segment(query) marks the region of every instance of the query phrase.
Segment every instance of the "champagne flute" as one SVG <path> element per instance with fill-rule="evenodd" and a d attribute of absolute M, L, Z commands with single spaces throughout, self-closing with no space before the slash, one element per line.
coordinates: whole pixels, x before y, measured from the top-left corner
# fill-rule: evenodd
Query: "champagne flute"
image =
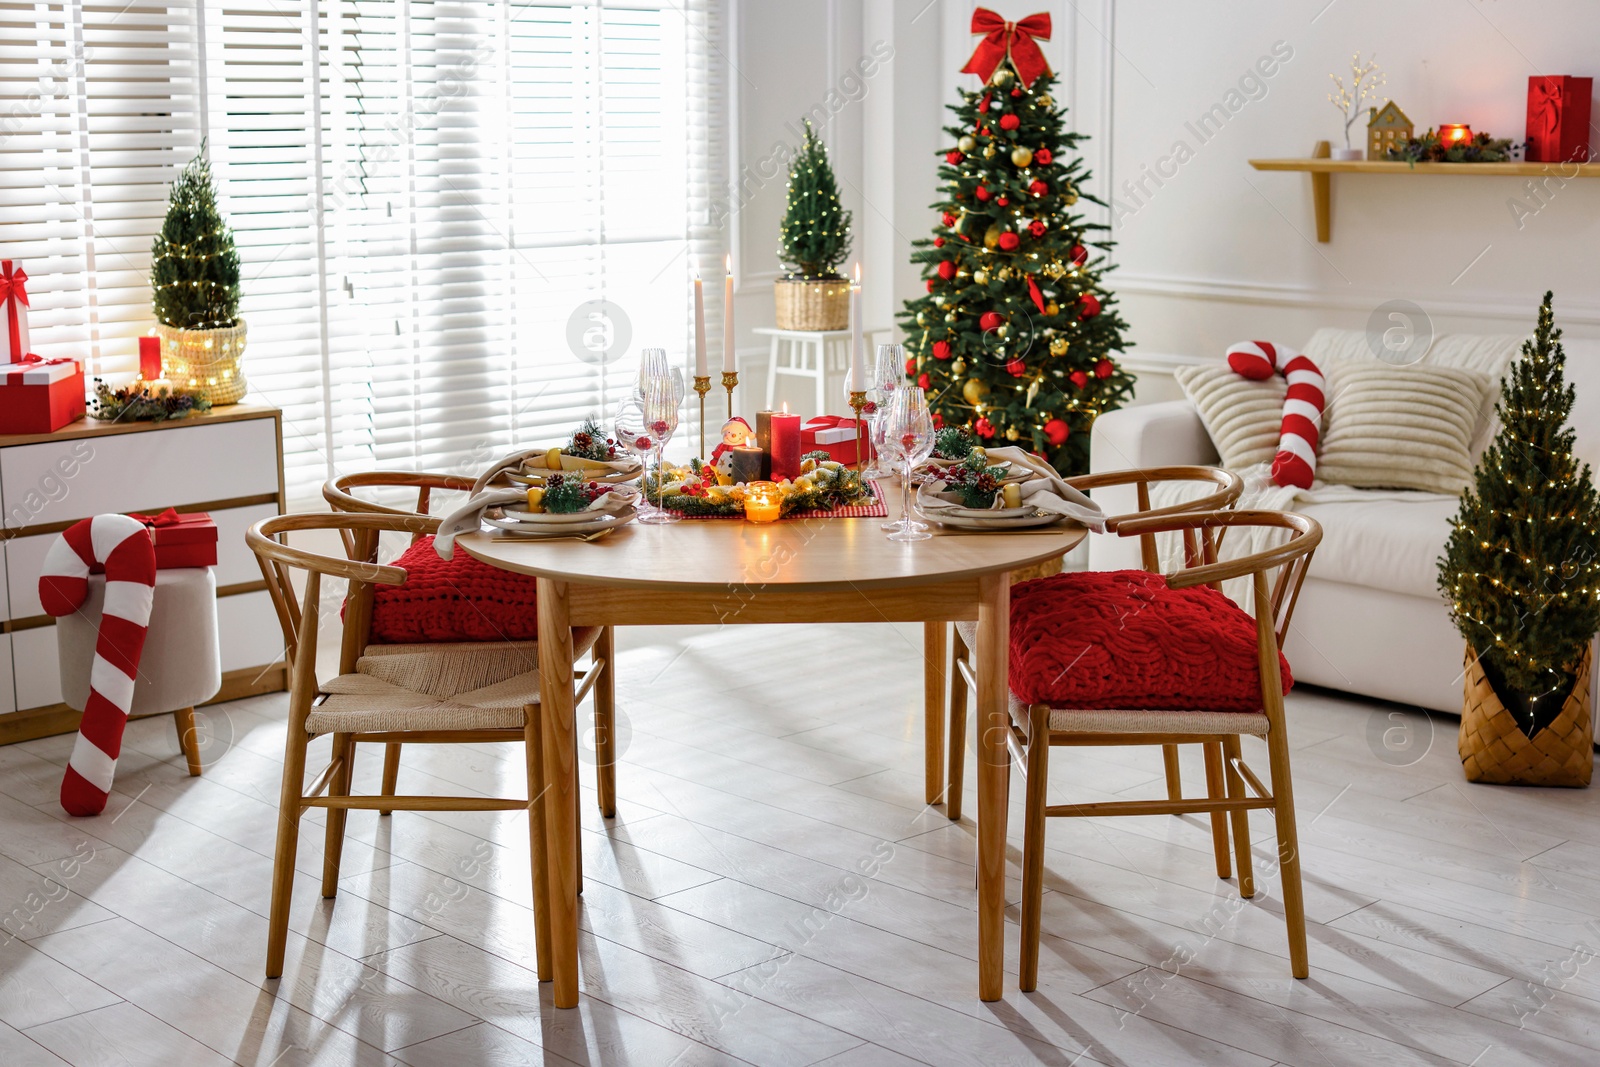
<path fill-rule="evenodd" d="M 644 412 L 642 399 L 636 395 L 622 402 L 615 416 L 613 425 L 615 439 L 624 450 L 640 459 L 642 465 L 647 466 L 656 449 L 657 443 L 649 428 Z M 645 517 L 657 509 L 645 497 L 636 508 L 640 521 L 646 521 Z"/>
<path fill-rule="evenodd" d="M 931 537 L 924 524 L 917 523 L 912 519 L 910 486 L 914 469 L 928 458 L 934 447 L 935 431 L 927 405 L 925 393 L 920 387 L 906 386 L 896 390 L 886 419 L 885 438 L 886 448 L 899 463 L 902 485 L 902 525 L 889 534 L 889 540 L 906 542 L 919 541 Z"/>
<path fill-rule="evenodd" d="M 674 368 L 664 377 L 653 378 L 645 384 L 642 406 L 646 430 L 654 443 L 653 454 L 655 459 L 657 496 L 655 509 L 639 518 L 640 522 L 662 524 L 680 521 L 682 517 L 678 512 L 663 508 L 664 472 L 663 450 L 678 426 L 678 410 L 681 404 L 683 392 L 683 378 L 680 370 Z"/>
<path fill-rule="evenodd" d="M 667 378 L 669 367 L 666 349 L 657 347 L 642 349 L 637 382 L 637 393 L 642 397 L 650 381 Z"/>
<path fill-rule="evenodd" d="M 871 464 L 863 473 L 864 478 L 887 478 L 892 472 L 884 464 L 882 458 L 882 429 L 888 405 L 903 378 L 904 364 L 903 347 L 897 344 L 879 344 L 876 349 L 875 359 L 867 385 L 867 399 L 873 403 L 873 410 L 865 418 L 868 433 L 867 440 L 862 447 L 870 443 L 872 454 Z"/>

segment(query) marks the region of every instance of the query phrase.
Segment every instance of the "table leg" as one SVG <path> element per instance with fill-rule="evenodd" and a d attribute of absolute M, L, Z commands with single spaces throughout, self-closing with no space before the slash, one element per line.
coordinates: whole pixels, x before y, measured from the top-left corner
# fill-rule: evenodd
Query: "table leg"
<path fill-rule="evenodd" d="M 1008 720 L 1008 684 L 1009 574 L 1003 573 L 982 576 L 979 585 L 980 598 L 978 627 L 974 662 L 977 683 L 978 887 L 978 924 L 979 994 L 982 1001 L 996 1001 L 1002 998 L 1004 974 L 1004 946 L 1005 870 L 1009 765 L 1007 744 Z"/>
<path fill-rule="evenodd" d="M 576 830 L 578 822 L 573 652 L 566 583 L 541 577 L 537 579 L 540 692 L 545 778 L 547 862 L 549 873 L 549 904 L 554 1005 L 566 1009 L 578 1005 L 577 902 Z"/>
<path fill-rule="evenodd" d="M 944 798 L 946 779 L 944 771 L 945 694 L 945 675 L 948 669 L 947 644 L 947 622 L 940 620 L 924 622 L 925 725 L 924 730 L 925 754 L 925 802 L 930 805 L 939 804 Z"/>

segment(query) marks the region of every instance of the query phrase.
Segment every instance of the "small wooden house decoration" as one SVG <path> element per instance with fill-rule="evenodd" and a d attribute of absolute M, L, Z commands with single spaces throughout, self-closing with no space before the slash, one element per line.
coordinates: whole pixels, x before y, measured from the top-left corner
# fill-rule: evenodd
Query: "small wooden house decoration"
<path fill-rule="evenodd" d="M 1413 123 L 1391 99 L 1380 108 L 1369 108 L 1368 140 L 1366 159 L 1371 160 L 1386 160 L 1390 148 L 1401 148 L 1413 135 Z"/>

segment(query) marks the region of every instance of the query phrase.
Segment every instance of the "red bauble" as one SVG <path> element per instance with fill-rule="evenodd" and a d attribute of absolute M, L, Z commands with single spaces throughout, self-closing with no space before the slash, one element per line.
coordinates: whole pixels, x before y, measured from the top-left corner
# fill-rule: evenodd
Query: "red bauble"
<path fill-rule="evenodd" d="M 947 360 L 951 358 L 951 349 L 950 345 L 947 341 L 941 340 L 933 343 L 932 348 L 932 354 L 937 358 L 941 360 Z"/>
<path fill-rule="evenodd" d="M 993 438 L 995 431 L 993 425 L 985 418 L 980 417 L 974 424 L 974 432 L 979 436 L 985 438 Z"/>
<path fill-rule="evenodd" d="M 1081 370 L 1075 370 L 1069 375 L 1069 379 L 1075 387 L 1081 390 L 1087 386 L 1088 382 L 1088 377 L 1086 373 Z"/>
<path fill-rule="evenodd" d="M 987 311 L 980 316 L 979 323 L 981 329 L 986 332 L 992 331 L 999 328 L 1005 321 L 1001 315 L 993 311 Z"/>
<path fill-rule="evenodd" d="M 956 273 L 956 266 L 954 262 L 946 260 L 939 263 L 937 268 L 937 272 L 940 278 L 947 281 L 953 279 Z"/>
<path fill-rule="evenodd" d="M 1051 444 L 1058 447 L 1066 442 L 1070 434 L 1070 428 L 1067 423 L 1058 418 L 1052 418 L 1045 423 L 1043 431 Z"/>
<path fill-rule="evenodd" d="M 943 428 L 944 422 L 942 415 L 936 412 L 931 415 L 933 426 L 937 429 Z"/>
<path fill-rule="evenodd" d="M 1101 310 L 1101 301 L 1092 293 L 1084 293 L 1079 300 L 1081 305 L 1079 315 L 1080 319 L 1086 319 L 1099 314 Z"/>
<path fill-rule="evenodd" d="M 1020 124 L 1020 119 L 1013 113 L 1007 113 L 1000 118 L 999 123 L 1000 127 L 1004 130 L 1015 130 Z"/>
<path fill-rule="evenodd" d="M 930 387 L 931 381 L 930 377 L 927 373 L 923 373 L 918 376 L 917 381 L 918 386 L 924 390 L 926 390 Z"/>
<path fill-rule="evenodd" d="M 1088 260 L 1088 252 L 1082 245 L 1075 245 L 1072 249 L 1070 255 L 1071 262 L 1077 266 L 1082 266 Z"/>
<path fill-rule="evenodd" d="M 933 240 L 933 246 L 937 248 L 943 247 L 944 241 L 943 236 L 936 236 Z"/>
<path fill-rule="evenodd" d="M 974 193 L 975 197 L 980 201 L 988 201 L 991 195 L 986 186 L 979 185 Z"/>
<path fill-rule="evenodd" d="M 1001 250 L 1009 252 L 1017 249 L 1020 243 L 1020 239 L 1016 233 L 1008 231 L 1000 234 L 997 242 L 998 246 Z"/>
<path fill-rule="evenodd" d="M 916 361 L 915 357 L 908 357 L 905 363 L 905 373 L 908 378 L 916 372 Z"/>
<path fill-rule="evenodd" d="M 1003 207 L 1008 206 L 1009 202 L 1008 198 L 1003 195 L 998 197 L 996 202 L 998 206 Z"/>
<path fill-rule="evenodd" d="M 1036 179 L 1029 186 L 1029 192 L 1036 196 L 1041 196 L 1047 193 L 1049 189 L 1048 185 L 1042 180 Z"/>
<path fill-rule="evenodd" d="M 1103 359 L 1097 362 L 1095 369 L 1095 374 L 1098 378 L 1103 379 L 1109 378 L 1114 372 L 1114 365 L 1110 359 Z"/>
<path fill-rule="evenodd" d="M 1027 371 L 1026 364 L 1020 359 L 1013 359 L 1007 362 L 1006 367 L 1007 371 L 1014 377 L 1022 377 Z"/>
<path fill-rule="evenodd" d="M 986 92 L 977 108 L 980 113 L 988 113 L 991 103 L 991 95 Z"/>
<path fill-rule="evenodd" d="M 934 289 L 935 285 L 935 279 L 930 278 L 926 280 L 926 285 L 927 291 L 931 293 Z"/>
<path fill-rule="evenodd" d="M 977 132 L 981 136 L 986 137 L 990 136 L 991 130 L 985 126 L 980 126 Z"/>
<path fill-rule="evenodd" d="M 1053 160 L 1053 155 L 1048 148 L 1040 148 L 1034 155 L 1034 162 L 1040 165 L 1047 165 Z"/>
<path fill-rule="evenodd" d="M 941 216 L 941 221 L 944 226 L 948 227 L 954 225 L 957 220 L 957 216 L 949 212 L 944 212 Z"/>
<path fill-rule="evenodd" d="M 1029 232 L 1035 238 L 1040 238 L 1044 236 L 1047 231 L 1047 226 L 1042 220 L 1035 220 L 1029 224 Z"/>
<path fill-rule="evenodd" d="M 1020 97 L 1024 94 L 1020 88 L 1014 88 L 1011 92 L 1012 97 Z"/>
<path fill-rule="evenodd" d="M 947 163 L 954 165 L 960 164 L 964 158 L 963 154 L 958 150 L 952 150 L 945 156 Z"/>

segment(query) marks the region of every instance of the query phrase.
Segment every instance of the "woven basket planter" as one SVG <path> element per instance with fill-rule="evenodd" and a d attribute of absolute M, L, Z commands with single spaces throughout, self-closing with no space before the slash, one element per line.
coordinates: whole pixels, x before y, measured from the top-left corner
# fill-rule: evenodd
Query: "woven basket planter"
<path fill-rule="evenodd" d="M 849 324 L 849 301 L 850 283 L 844 279 L 812 280 L 780 279 L 774 282 L 776 324 L 779 329 L 806 331 L 845 330 Z"/>
<path fill-rule="evenodd" d="M 1469 645 L 1466 652 L 1465 702 L 1457 745 L 1467 780 L 1476 782 L 1546 786 L 1586 787 L 1590 783 L 1593 765 L 1593 737 L 1590 702 L 1591 649 L 1586 647 L 1574 686 L 1554 721 L 1530 738 L 1523 734 L 1511 713 L 1507 711 L 1486 676 L 1474 650 Z"/>
<path fill-rule="evenodd" d="M 215 405 L 235 404 L 245 396 L 247 386 L 242 364 L 247 338 L 246 324 L 241 319 L 234 327 L 202 330 L 187 329 L 158 324 L 156 330 L 161 339 L 162 373 L 178 387 L 198 391 Z"/>

